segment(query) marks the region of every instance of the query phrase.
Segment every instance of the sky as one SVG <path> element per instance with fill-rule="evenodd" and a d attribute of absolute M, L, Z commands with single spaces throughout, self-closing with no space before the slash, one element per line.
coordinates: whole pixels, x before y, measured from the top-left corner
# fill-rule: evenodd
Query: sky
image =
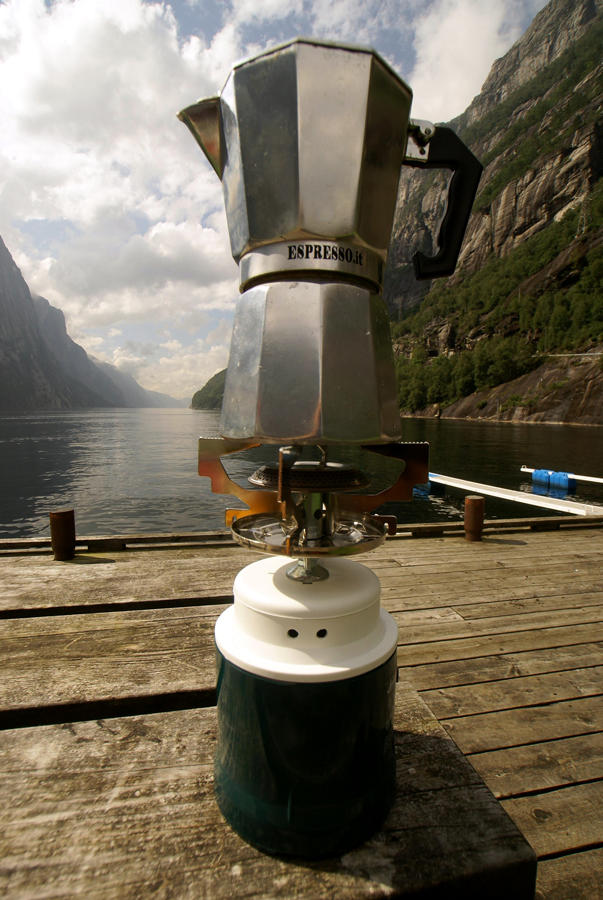
<path fill-rule="evenodd" d="M 220 181 L 175 112 L 222 89 L 233 62 L 300 34 L 374 47 L 413 88 L 413 117 L 445 122 L 464 110 L 479 92 L 492 64 L 521 36 L 545 0 L 172 0 L 0 0 L 0 234 L 31 289 L 64 311 L 69 334 L 92 355 L 133 375 L 143 387 L 187 399 L 227 363 L 233 314 L 238 294 L 238 271 L 231 256 Z"/>

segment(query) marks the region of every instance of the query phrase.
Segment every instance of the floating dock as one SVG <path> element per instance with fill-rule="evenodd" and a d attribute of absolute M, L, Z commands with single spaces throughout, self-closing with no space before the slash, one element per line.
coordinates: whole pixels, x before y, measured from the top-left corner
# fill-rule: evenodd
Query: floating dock
<path fill-rule="evenodd" d="M 552 510 L 559 514 L 566 513 L 583 516 L 598 516 L 603 515 L 603 506 L 581 503 L 570 500 L 565 500 L 497 487 L 433 473 L 429 473 L 429 481 L 435 483 L 454 487 L 467 492 L 490 496 Z"/>
<path fill-rule="evenodd" d="M 603 484 L 603 478 L 588 476 L 578 475 L 574 473 L 551 473 L 554 474 L 566 474 L 567 476 L 575 481 L 579 481 L 597 484 Z M 525 466 L 522 466 L 520 471 L 523 473 L 533 474 L 539 470 Z"/>
<path fill-rule="evenodd" d="M 131 899 L 172 896 L 230 898 L 243 891 L 248 898 L 287 898 L 403 896 L 413 874 L 408 846 L 421 852 L 421 829 L 437 838 L 439 850 L 430 857 L 444 868 L 469 863 L 454 841 L 472 821 L 476 849 L 487 836 L 493 855 L 500 835 L 485 834 L 474 816 L 489 807 L 480 778 L 538 854 L 538 900 L 592 900 L 600 894 L 603 865 L 603 526 L 592 518 L 487 521 L 482 543 L 468 543 L 451 522 L 440 537 L 425 537 L 434 526 L 405 525 L 380 548 L 361 559 L 381 577 L 383 604 L 399 623 L 399 680 L 410 686 L 399 694 L 399 772 L 409 794 L 407 805 L 394 809 L 379 839 L 337 861 L 307 865 L 269 858 L 247 846 L 225 827 L 213 805 L 211 756 L 215 734 L 213 627 L 217 616 L 231 601 L 235 573 L 259 556 L 228 541 L 225 535 L 155 535 L 81 538 L 73 562 L 56 563 L 42 542 L 2 542 L 0 592 L 2 681 L 0 685 L 0 795 L 3 812 L 0 883 L 8 900 L 47 896 Z M 468 812 L 466 820 L 428 819 L 454 796 Z M 466 759 L 478 775 L 467 776 Z"/>

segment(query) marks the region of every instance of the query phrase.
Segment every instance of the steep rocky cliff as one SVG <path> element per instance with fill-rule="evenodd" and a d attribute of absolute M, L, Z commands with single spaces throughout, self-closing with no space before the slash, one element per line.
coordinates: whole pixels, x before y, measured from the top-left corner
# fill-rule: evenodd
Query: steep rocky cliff
<path fill-rule="evenodd" d="M 452 124 L 485 166 L 455 274 L 445 281 L 416 285 L 407 262 L 416 248 L 433 254 L 433 233 L 442 210 L 443 174 L 403 174 L 386 293 L 394 328 L 401 407 L 417 414 L 507 418 L 530 421 L 573 421 L 585 424 L 603 424 L 603 384 L 597 364 L 579 365 L 580 354 L 600 352 L 603 339 L 603 0 L 551 0 L 507 55 L 495 63 L 481 93 Z M 549 371 L 556 387 L 540 397 L 530 382 L 535 368 L 541 382 Z M 551 353 L 573 354 L 572 375 L 559 377 L 560 358 L 546 362 Z"/>
<path fill-rule="evenodd" d="M 103 371 L 92 361 L 83 348 L 73 341 L 67 333 L 64 315 L 60 309 L 54 307 L 43 297 L 32 295 L 40 332 L 47 347 L 60 362 L 61 368 L 103 400 L 102 406 L 128 406 L 123 393 Z"/>
<path fill-rule="evenodd" d="M 489 255 L 503 256 L 560 216 L 570 207 L 583 200 L 603 172 L 603 64 L 602 60 L 603 0 L 552 0 L 535 18 L 526 32 L 503 58 L 495 62 L 481 92 L 463 114 L 450 123 L 486 165 L 454 280 L 480 268 Z M 403 169 L 386 278 L 385 297 L 394 319 L 421 300 L 434 285 L 416 282 L 409 262 L 417 248 L 428 254 L 435 252 L 434 237 L 443 208 L 445 175 Z"/>
<path fill-rule="evenodd" d="M 596 18 L 603 10 L 603 0 L 551 0 L 534 18 L 527 30 L 503 57 L 495 61 L 479 95 L 474 99 L 468 108 L 455 122 L 461 131 L 472 124 L 506 100 L 512 93 L 530 81 L 587 33 Z"/>
<path fill-rule="evenodd" d="M 42 297 L 32 296 L 17 266 L 0 237 L 0 409 L 51 409 L 109 407 L 178 407 L 186 404 L 167 395 L 142 388 L 131 375 L 121 372 L 114 367 L 91 359 L 67 334 L 64 314 Z"/>
<path fill-rule="evenodd" d="M 0 238 L 0 409 L 18 409 L 88 407 L 105 405 L 99 397 L 82 384 L 69 378 L 62 370 L 57 360 L 45 343 L 39 328 L 35 307 L 28 288 L 10 254 Z"/>

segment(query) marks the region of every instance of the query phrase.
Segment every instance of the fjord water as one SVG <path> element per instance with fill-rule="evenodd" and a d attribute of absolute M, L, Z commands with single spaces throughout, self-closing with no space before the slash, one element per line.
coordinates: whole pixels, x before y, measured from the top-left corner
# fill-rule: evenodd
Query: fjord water
<path fill-rule="evenodd" d="M 197 476 L 197 438 L 218 436 L 219 412 L 184 409 L 107 409 L 8 413 L 0 414 L 0 534 L 5 537 L 45 536 L 49 534 L 48 512 L 63 508 L 75 508 L 77 533 L 81 535 L 205 531 L 224 528 L 224 508 L 241 505 L 232 498 L 212 494 L 208 480 Z M 603 428 L 437 420 L 405 419 L 403 423 L 404 440 L 430 442 L 430 471 L 518 490 L 530 490 L 530 476 L 520 473 L 521 464 L 603 477 Z M 406 523 L 458 519 L 462 512 L 464 494 L 453 490 L 444 497 L 429 496 L 426 488 L 418 488 L 412 503 L 384 506 Z M 375 489 L 380 489 L 396 477 L 396 464 L 364 451 L 338 451 L 332 456 L 373 472 Z M 242 482 L 261 463 L 275 458 L 275 448 L 261 448 L 230 457 L 225 465 L 231 476 Z M 486 498 L 487 518 L 544 515 L 552 513 L 529 506 Z M 603 505 L 603 487 L 579 482 L 575 500 Z"/>

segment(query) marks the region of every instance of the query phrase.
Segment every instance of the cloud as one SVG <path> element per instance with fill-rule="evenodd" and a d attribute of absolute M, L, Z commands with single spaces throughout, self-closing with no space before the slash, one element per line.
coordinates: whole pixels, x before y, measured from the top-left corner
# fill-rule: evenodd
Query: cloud
<path fill-rule="evenodd" d="M 32 289 L 65 312 L 69 333 L 99 356 L 135 374 L 145 386 L 182 396 L 195 390 L 226 363 L 238 278 L 231 256 L 220 182 L 185 127 L 174 117 L 178 109 L 221 89 L 234 60 L 299 33 L 375 46 L 412 84 L 416 92 L 415 114 L 436 119 L 449 118 L 473 99 L 494 57 L 505 51 L 518 33 L 518 19 L 539 7 L 539 0 L 189 0 L 5 0 L 0 3 L 0 122 L 3 138 L 0 154 L 0 232 Z M 148 356 L 139 349 L 146 342 L 163 348 Z"/>
<path fill-rule="evenodd" d="M 175 118 L 176 110 L 202 95 L 216 92 L 239 50 L 232 27 L 207 46 L 198 37 L 179 44 L 176 21 L 168 5 L 130 0 L 58 0 L 48 9 L 42 0 L 14 1 L 0 7 L 1 69 L 5 87 L 0 98 L 0 114 L 8 126 L 5 131 L 0 229 L 15 253 L 22 251 L 21 266 L 40 292 L 53 292 L 56 300 L 80 295 L 82 304 L 113 296 L 116 301 L 135 284 L 154 288 L 159 306 L 161 290 L 176 282 L 208 284 L 234 280 L 223 213 L 220 184 L 185 129 Z M 59 222 L 51 260 L 35 260 L 30 236 L 14 222 Z"/>
<path fill-rule="evenodd" d="M 231 7 L 231 14 L 233 19 L 239 26 L 254 21 L 267 21 L 285 18 L 291 14 L 299 12 L 301 5 L 298 0 L 233 0 Z"/>
<path fill-rule="evenodd" d="M 494 60 L 502 56 L 520 36 L 525 27 L 525 11 L 528 6 L 532 15 L 545 4 L 546 0 L 528 0 L 527 4 L 513 0 L 437 0 L 419 18 L 415 25 L 415 41 L 416 63 L 409 79 L 414 91 L 413 115 L 436 122 L 447 121 L 464 111 L 479 91 L 488 74 Z"/>
<path fill-rule="evenodd" d="M 192 346 L 182 346 L 178 340 L 168 342 L 150 353 L 144 352 L 152 348 L 138 345 L 134 342 L 128 342 L 116 349 L 112 355 L 102 358 L 133 376 L 143 387 L 153 390 L 164 391 L 164 385 L 169 383 L 171 396 L 189 398 L 215 374 L 227 366 L 232 321 L 222 320 L 217 327 L 204 339 L 197 340 Z M 161 349 L 168 351 L 161 355 Z"/>

